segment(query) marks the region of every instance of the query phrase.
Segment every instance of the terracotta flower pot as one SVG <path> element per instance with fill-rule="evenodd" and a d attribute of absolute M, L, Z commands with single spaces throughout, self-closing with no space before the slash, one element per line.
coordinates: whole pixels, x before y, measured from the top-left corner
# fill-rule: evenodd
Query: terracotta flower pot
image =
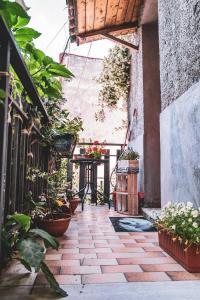
<path fill-rule="evenodd" d="M 71 199 L 70 202 L 70 208 L 73 215 L 75 211 L 78 206 L 78 205 L 80 202 L 80 198 L 79 197 L 75 197 Z"/>
<path fill-rule="evenodd" d="M 173 238 L 172 234 L 171 234 L 163 230 L 159 232 L 159 246 L 166 252 L 171 256 L 187 270 L 190 272 L 200 272 L 200 254 L 196 245 L 191 245 L 185 252 L 185 245 L 178 240 L 173 241 L 172 238 Z"/>
<path fill-rule="evenodd" d="M 65 233 L 68 228 L 69 224 L 71 220 L 71 215 L 69 214 L 64 214 L 64 217 L 60 218 L 50 219 L 37 220 L 37 224 L 39 228 L 44 230 L 48 232 L 50 234 L 57 237 L 60 236 L 61 236 Z"/>

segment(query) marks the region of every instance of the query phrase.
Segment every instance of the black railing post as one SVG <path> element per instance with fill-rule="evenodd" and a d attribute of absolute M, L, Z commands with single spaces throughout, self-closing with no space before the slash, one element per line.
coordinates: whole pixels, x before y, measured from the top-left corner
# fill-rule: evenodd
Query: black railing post
<path fill-rule="evenodd" d="M 108 159 L 108 162 L 105 162 L 104 167 L 104 193 L 106 197 L 106 199 L 109 199 L 110 197 L 110 150 L 107 150 L 107 154 L 103 157 L 106 159 Z"/>
<path fill-rule="evenodd" d="M 9 76 L 8 76 L 10 61 L 10 45 L 8 40 L 2 40 L 0 34 L 0 89 L 5 92 L 5 97 L 1 100 L 4 102 L 0 104 L 0 232 L 1 232 L 4 216 L 5 201 L 6 181 L 7 158 L 8 131 L 8 102 L 9 80 Z M 0 243 L 0 250 L 1 248 L 1 241 Z"/>

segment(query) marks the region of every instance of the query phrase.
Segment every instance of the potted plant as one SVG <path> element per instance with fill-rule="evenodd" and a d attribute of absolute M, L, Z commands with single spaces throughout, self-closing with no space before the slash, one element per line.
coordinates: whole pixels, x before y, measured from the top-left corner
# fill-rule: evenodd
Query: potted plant
<path fill-rule="evenodd" d="M 94 141 L 92 146 L 87 147 L 86 150 L 86 157 L 94 158 L 99 159 L 103 156 L 101 155 L 105 155 L 107 154 L 107 150 L 98 142 L 100 141 Z"/>
<path fill-rule="evenodd" d="M 138 152 L 137 152 L 130 148 L 127 149 L 127 150 L 123 152 L 119 158 L 118 163 L 118 172 L 129 172 L 138 173 L 139 171 L 139 160 L 138 162 L 139 156 Z"/>
<path fill-rule="evenodd" d="M 66 111 L 64 110 L 63 109 L 62 114 L 59 114 L 59 118 L 53 120 L 55 121 L 50 124 L 43 129 L 43 141 L 46 143 L 50 144 L 52 147 L 53 152 L 54 152 L 63 156 L 70 158 L 74 155 L 73 154 L 78 138 L 78 131 L 83 130 L 82 125 L 82 119 L 78 118 L 69 119 L 68 115 L 70 114 Z"/>
<path fill-rule="evenodd" d="M 66 191 L 67 202 L 68 200 L 70 211 L 71 209 L 71 213 L 74 214 L 75 211 L 78 206 L 79 202 L 80 204 L 80 200 L 79 196 L 73 191 L 68 189 Z"/>
<path fill-rule="evenodd" d="M 182 265 L 190 272 L 200 272 L 200 219 L 200 209 L 194 208 L 191 202 L 186 203 L 186 204 L 182 202 L 173 204 L 169 202 L 162 210 L 160 215 L 156 222 L 156 225 L 158 229 L 159 237 L 159 245 L 170 255 Z"/>
<path fill-rule="evenodd" d="M 61 236 L 67 230 L 71 220 L 71 214 L 66 209 L 66 203 L 65 199 L 60 199 L 60 194 L 65 187 L 66 183 L 66 176 L 64 172 L 62 167 L 58 170 L 52 170 L 51 166 L 51 162 L 49 162 L 49 169 L 48 173 L 43 172 L 43 173 L 39 175 L 37 171 L 37 176 L 42 176 L 45 178 L 47 183 L 46 192 L 39 196 L 39 201 L 35 201 L 31 198 L 31 215 L 34 221 L 38 227 L 45 230 L 49 233 L 55 236 Z"/>
<path fill-rule="evenodd" d="M 2 242 L 3 258 L 0 263 L 2 269 L 6 267 L 11 260 L 17 260 L 21 262 L 27 270 L 31 272 L 33 271 L 38 272 L 41 270 L 44 274 L 51 288 L 61 296 L 67 296 L 66 292 L 60 288 L 58 283 L 44 261 L 45 255 L 45 249 L 50 247 L 58 250 L 59 244 L 56 239 L 41 229 L 33 228 L 33 224 L 30 216 L 23 214 L 16 213 L 8 217 L 2 231 Z M 43 240 L 45 246 L 42 245 L 41 240 Z"/>

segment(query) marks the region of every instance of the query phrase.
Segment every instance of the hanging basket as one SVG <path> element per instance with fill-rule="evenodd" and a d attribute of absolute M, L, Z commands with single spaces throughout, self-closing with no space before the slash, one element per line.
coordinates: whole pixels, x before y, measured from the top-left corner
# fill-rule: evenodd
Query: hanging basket
<path fill-rule="evenodd" d="M 64 156 L 68 158 L 70 158 L 74 155 L 73 154 L 76 144 L 76 138 L 74 135 L 67 133 L 62 135 L 54 137 L 53 147 L 54 151 L 58 154 L 62 156 Z"/>

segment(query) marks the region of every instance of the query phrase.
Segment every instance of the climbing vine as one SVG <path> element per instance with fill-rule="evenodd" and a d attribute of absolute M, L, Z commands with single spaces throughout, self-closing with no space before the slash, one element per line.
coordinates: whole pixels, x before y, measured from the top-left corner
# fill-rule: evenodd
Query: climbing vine
<path fill-rule="evenodd" d="M 97 81 L 102 87 L 99 94 L 99 102 L 111 108 L 116 107 L 119 100 L 127 101 L 130 83 L 130 71 L 131 57 L 128 51 L 128 49 L 117 46 L 110 49 L 108 56 L 104 58 L 103 63 L 103 69 Z"/>

